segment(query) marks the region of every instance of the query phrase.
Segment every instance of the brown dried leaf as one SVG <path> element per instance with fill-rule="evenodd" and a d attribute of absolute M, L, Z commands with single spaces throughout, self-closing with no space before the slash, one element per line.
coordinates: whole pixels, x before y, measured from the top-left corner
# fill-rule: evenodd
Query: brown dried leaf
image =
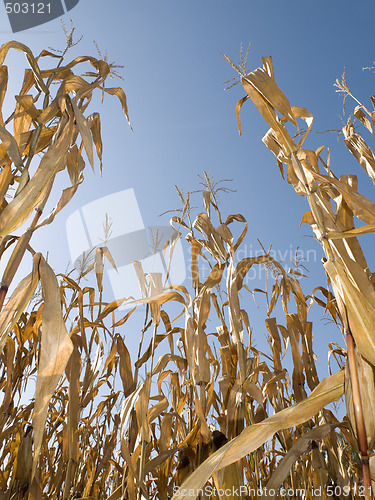
<path fill-rule="evenodd" d="M 42 331 L 36 388 L 33 420 L 34 436 L 34 456 L 32 477 L 36 476 L 35 475 L 42 444 L 49 401 L 65 369 L 73 350 L 73 345 L 67 332 L 61 310 L 59 286 L 53 271 L 43 258 L 40 258 L 39 269 L 42 286 L 44 302 L 42 316 Z"/>
<path fill-rule="evenodd" d="M 354 112 L 354 116 L 369 130 L 371 134 L 373 133 L 372 126 L 370 121 L 367 117 L 363 110 L 364 108 L 363 106 L 359 105 L 355 107 Z"/>
<path fill-rule="evenodd" d="M 93 140 L 88 123 L 82 112 L 77 105 L 75 99 L 71 101 L 77 126 L 81 136 L 85 150 L 91 166 L 94 172 L 94 167 L 93 144 Z"/>
<path fill-rule="evenodd" d="M 4 127 L 0 125 L 0 139 L 5 148 L 8 155 L 11 160 L 20 172 L 22 172 L 24 168 L 23 162 L 17 142 L 10 132 Z"/>
<path fill-rule="evenodd" d="M 116 95 L 120 101 L 122 106 L 122 108 L 128 123 L 131 128 L 129 117 L 127 102 L 126 95 L 122 88 L 118 87 L 114 87 L 116 88 L 105 88 L 104 91 L 109 94 L 112 95 Z"/>
<path fill-rule="evenodd" d="M 345 268 L 336 260 L 335 262 L 328 260 L 324 265 L 327 273 L 331 281 L 334 293 L 337 300 L 341 316 L 344 323 L 348 320 L 350 327 L 352 333 L 359 351 L 365 359 L 367 359 L 371 364 L 375 365 L 375 342 L 372 325 L 375 325 L 375 309 L 372 303 L 366 297 L 351 281 Z"/>
<path fill-rule="evenodd" d="M 88 117 L 87 120 L 88 125 L 91 131 L 92 136 L 96 149 L 97 154 L 100 161 L 100 172 L 102 172 L 102 157 L 103 147 L 101 135 L 101 126 L 100 117 L 99 113 L 94 113 Z"/>
<path fill-rule="evenodd" d="M 298 128 L 295 116 L 291 107 L 289 101 L 277 85 L 272 77 L 262 68 L 258 68 L 243 78 L 243 83 L 245 87 L 244 80 L 249 83 L 262 95 L 264 99 L 268 101 L 270 105 L 282 114 L 282 115 L 289 120 Z"/>
<path fill-rule="evenodd" d="M 24 221 L 28 218 L 34 208 L 39 204 L 45 193 L 51 180 L 60 167 L 71 141 L 73 132 L 73 124 L 71 119 L 69 119 L 54 143 L 43 157 L 35 174 L 18 196 L 6 207 L 0 215 L 0 236 L 3 236 L 20 227 Z"/>
<path fill-rule="evenodd" d="M 239 134 L 241 137 L 242 133 L 241 126 L 240 111 L 243 104 L 248 100 L 249 96 L 247 94 L 246 96 L 242 98 L 237 102 L 236 107 L 236 112 L 237 122 Z"/>
<path fill-rule="evenodd" d="M 4 126 L 4 121 L 2 112 L 5 95 L 7 90 L 8 78 L 8 71 L 7 66 L 1 66 L 0 69 L 0 124 L 3 128 Z"/>
<path fill-rule="evenodd" d="M 9 333 L 27 306 L 34 292 L 39 281 L 39 276 L 38 267 L 41 254 L 35 254 L 33 261 L 33 272 L 21 281 L 4 307 L 0 315 L 0 353 L 1 353 L 7 337 Z"/>
<path fill-rule="evenodd" d="M 3 44 L 0 49 L 0 66 L 2 66 L 9 50 L 12 48 L 25 53 L 30 66 L 33 73 L 36 81 L 38 85 L 43 92 L 47 94 L 48 90 L 42 78 L 41 73 L 36 60 L 31 51 L 27 46 L 19 42 L 15 41 L 10 41 L 10 42 Z"/>

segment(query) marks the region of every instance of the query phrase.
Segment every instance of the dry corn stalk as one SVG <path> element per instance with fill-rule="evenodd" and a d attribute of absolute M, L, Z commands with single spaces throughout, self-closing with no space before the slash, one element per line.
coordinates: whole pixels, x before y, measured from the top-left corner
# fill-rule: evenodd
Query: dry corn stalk
<path fill-rule="evenodd" d="M 372 373 L 375 362 L 375 339 L 372 326 L 375 320 L 375 295 L 374 282 L 357 237 L 362 234 L 373 232 L 375 219 L 375 204 L 357 191 L 356 175 L 335 177 L 330 164 L 325 163 L 321 155 L 324 146 L 313 152 L 302 146 L 312 126 L 313 117 L 305 108 L 292 106 L 275 82 L 272 58 L 262 58 L 263 66 L 247 74 L 238 68 L 243 86 L 247 94 L 236 106 L 240 134 L 240 108 L 248 98 L 252 100 L 270 127 L 262 141 L 276 155 L 279 168 L 284 178 L 284 165 L 287 165 L 287 180 L 299 195 L 306 196 L 311 211 L 305 213 L 302 221 L 310 224 L 326 255 L 324 266 L 335 296 L 340 319 L 347 337 L 348 351 L 348 361 L 351 383 L 346 385 L 346 397 L 349 407 L 354 399 L 354 407 L 349 412 L 357 437 L 362 459 L 363 477 L 367 498 L 372 497 L 369 465 L 368 446 L 373 446 L 375 437 L 373 428 L 374 386 L 373 374 L 368 380 L 369 388 L 360 394 L 357 369 L 358 364 L 360 376 L 368 370 Z M 350 117 L 343 129 L 345 143 L 373 181 L 375 163 L 373 154 L 359 133 L 354 132 L 353 124 Z M 361 104 L 354 110 L 354 115 L 371 133 L 375 115 Z M 296 141 L 289 133 L 286 127 L 288 121 L 295 126 L 299 137 L 297 118 L 305 121 L 308 130 Z M 351 95 L 344 78 L 341 82 L 337 80 L 336 86 L 347 95 Z M 354 216 L 366 225 L 355 228 Z M 360 354 L 355 357 L 353 339 Z M 326 172 L 320 171 L 319 162 Z M 369 407 L 366 396 L 371 397 Z M 332 209 L 331 200 L 336 209 Z"/>

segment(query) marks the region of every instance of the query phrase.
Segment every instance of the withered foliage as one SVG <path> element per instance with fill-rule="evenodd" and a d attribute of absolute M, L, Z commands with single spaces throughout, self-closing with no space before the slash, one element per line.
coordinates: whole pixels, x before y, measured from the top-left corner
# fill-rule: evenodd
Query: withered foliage
<path fill-rule="evenodd" d="M 200 489 L 208 485 L 215 487 L 212 498 L 247 497 L 240 487 L 306 490 L 306 498 L 312 499 L 312 489 L 338 486 L 337 498 L 346 498 L 362 486 L 362 474 L 350 403 L 351 390 L 343 370 L 319 381 L 313 349 L 313 326 L 308 316 L 311 297 L 301 289 L 299 271 L 288 271 L 267 252 L 257 257 L 238 258 L 247 233 L 247 222 L 241 214 L 222 215 L 214 182 L 206 175 L 202 194 L 204 210 L 193 219 L 190 196 L 178 191 L 184 207 L 170 220 L 178 235 L 184 235 L 190 247 L 189 286 L 165 286 L 159 273 L 145 274 L 140 263 L 134 263 L 142 295 L 125 314 L 119 307 L 126 299 L 104 303 L 102 282 L 104 257 L 115 266 L 106 247 L 98 248 L 92 268 L 96 272 L 97 286 L 85 286 L 81 276 L 66 274 L 56 276 L 42 255 L 33 251 L 31 237 L 40 225 L 49 223 L 73 196 L 82 180 L 85 158 L 93 165 L 93 147 L 102 161 L 99 114 L 86 115 L 94 90 L 118 96 L 127 117 L 126 97 L 122 89 L 105 87 L 111 68 L 106 61 L 81 56 L 66 65 L 64 57 L 45 51 L 36 59 L 27 47 L 14 41 L 0 48 L 0 99 L 3 104 L 7 83 L 6 54 L 11 47 L 25 52 L 29 65 L 14 111 L 7 120 L 0 115 L 1 256 L 8 259 L 2 283 L 3 308 L 0 317 L 1 362 L 0 367 L 0 499 L 164 499 L 185 496 L 177 487 L 190 488 L 190 496 L 206 496 Z M 374 300 L 371 277 L 356 237 L 358 233 L 372 230 L 373 204 L 357 193 L 354 178 L 337 179 L 318 153 L 302 149 L 306 133 L 297 145 L 286 131 L 285 121 L 303 117 L 311 128 L 312 116 L 302 108 L 292 108 L 274 81 L 271 59 L 264 59 L 264 68 L 243 77 L 244 87 L 272 128 L 264 140 L 277 156 L 280 168 L 286 162 L 290 184 L 309 199 L 311 210 L 303 219 L 312 225 L 327 254 L 326 269 L 335 294 L 322 286 L 318 288 L 325 300 L 317 299 L 340 326 L 351 328 L 358 347 L 358 374 L 367 380 L 368 400 L 373 402 L 372 376 L 373 346 L 370 328 Z M 254 345 L 248 304 L 250 300 L 248 274 L 253 266 L 267 266 L 275 280 L 271 292 L 263 291 L 268 303 L 264 330 L 268 332 L 270 351 L 262 354 Z M 38 222 L 58 173 L 66 168 L 72 184 L 64 190 L 55 209 L 42 222 Z M 25 251 L 33 253 L 32 273 L 19 283 L 9 298 L 5 296 Z M 370 163 L 359 135 L 347 124 L 346 140 L 368 171 Z M 328 406 L 345 393 L 350 416 L 340 423 Z M 139 358 L 131 360 L 128 339 L 139 341 Z M 135 307 L 146 309 L 143 325 L 134 326 Z M 35 208 L 37 214 L 21 237 L 12 233 L 30 219 Z M 73 73 L 85 62 L 95 68 L 84 76 Z M 353 214 L 365 221 L 365 229 L 354 228 Z M 57 61 L 52 69 L 40 69 L 45 58 Z M 288 371 L 285 353 L 290 349 L 293 368 Z M 43 297 L 31 299 L 40 281 Z M 335 355 L 345 358 L 345 350 L 336 346 Z M 367 429 L 369 447 L 373 446 L 371 430 Z M 328 172 L 319 173 L 318 160 Z"/>

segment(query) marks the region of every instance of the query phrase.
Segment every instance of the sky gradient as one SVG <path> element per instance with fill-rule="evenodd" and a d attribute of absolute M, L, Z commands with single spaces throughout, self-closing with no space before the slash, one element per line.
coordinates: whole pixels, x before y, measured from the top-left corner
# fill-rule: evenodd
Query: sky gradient
<path fill-rule="evenodd" d="M 335 91 L 334 82 L 345 70 L 350 89 L 368 104 L 374 88 L 374 72 L 361 70 L 375 59 L 372 23 L 375 13 L 375 4 L 369 0 L 358 3 L 329 1 L 302 2 L 294 0 L 252 1 L 237 0 L 233 2 L 213 0 L 168 1 L 80 0 L 79 5 L 63 18 L 67 27 L 71 16 L 78 36 L 84 35 L 69 57 L 86 54 L 97 56 L 94 39 L 103 55 L 107 50 L 109 60 L 125 67 L 120 73 L 126 81 L 113 81 L 113 86 L 123 86 L 128 98 L 130 118 L 134 132 L 130 131 L 116 98 L 107 95 L 103 105 L 98 101 L 91 109 L 101 113 L 104 150 L 102 178 L 97 163 L 95 176 L 87 167 L 85 181 L 72 201 L 52 225 L 39 232 L 33 241 L 34 248 L 49 253 L 49 260 L 57 272 L 63 272 L 70 258 L 67 240 L 63 238 L 67 216 L 83 205 L 120 190 L 133 188 L 146 225 L 168 225 L 169 216 L 158 217 L 162 213 L 180 206 L 174 184 L 185 191 L 199 189 L 199 176 L 205 169 L 216 179 L 234 179 L 226 184 L 236 192 L 220 195 L 223 214 L 241 213 L 250 224 L 246 246 L 249 255 L 258 249 L 257 237 L 267 248 L 272 242 L 276 255 L 284 256 L 299 247 L 311 258 L 305 263 L 310 277 L 302 282 L 306 293 L 325 281 L 320 261 L 323 254 L 308 225 L 299 226 L 303 214 L 308 208 L 306 200 L 297 196 L 291 186 L 282 180 L 274 157 L 260 141 L 268 127 L 249 101 L 242 109 L 242 138 L 238 134 L 235 112 L 236 102 L 246 94 L 240 84 L 225 92 L 225 82 L 237 75 L 222 56 L 223 52 L 238 63 L 241 44 L 252 43 L 247 63 L 249 71 L 261 65 L 260 57 L 272 55 L 274 64 L 276 81 L 293 105 L 304 106 L 314 115 L 313 132 L 342 128 L 342 99 Z M 336 174 L 355 173 L 359 176 L 359 191 L 371 198 L 370 187 L 358 164 L 335 131 L 322 134 L 311 133 L 305 144 L 310 150 L 326 143 L 330 148 L 332 169 Z M 58 19 L 40 27 L 12 35 L 2 3 L 0 43 L 15 39 L 28 44 L 35 54 L 48 47 L 64 48 L 64 37 Z M 319 320 L 320 313 L 316 312 L 317 324 L 314 337 L 319 340 L 318 353 L 326 366 L 329 327 Z M 264 312 L 255 309 L 252 321 L 261 336 L 264 332 Z M 18 69 L 24 66 L 23 55 L 12 53 L 9 58 Z M 15 76 L 13 94 L 18 92 L 19 84 Z M 372 235 L 364 240 L 368 246 L 373 243 Z M 201 210 L 201 201 L 197 195 L 195 205 Z M 348 114 L 355 107 L 348 101 Z M 373 139 L 368 135 L 366 139 L 371 147 Z"/>

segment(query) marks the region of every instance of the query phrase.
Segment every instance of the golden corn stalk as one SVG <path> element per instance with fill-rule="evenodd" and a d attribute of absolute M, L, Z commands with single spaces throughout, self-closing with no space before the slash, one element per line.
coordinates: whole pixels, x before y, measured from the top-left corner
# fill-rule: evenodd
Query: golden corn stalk
<path fill-rule="evenodd" d="M 0 256 L 8 261 L 2 282 L 2 308 L 0 319 L 0 500 L 27 499 L 160 499 L 188 497 L 233 498 L 257 498 L 259 487 L 273 499 L 272 490 L 305 491 L 305 498 L 327 498 L 332 490 L 339 499 L 360 494 L 363 484 L 350 397 L 356 398 L 355 380 L 349 387 L 344 368 L 320 382 L 316 369 L 313 342 L 314 327 L 308 317 L 310 297 L 302 290 L 298 268 L 288 271 L 267 252 L 257 257 L 238 258 L 247 235 L 247 222 L 241 214 L 223 215 L 216 194 L 227 189 L 204 173 L 202 198 L 204 210 L 193 215 L 190 194 L 177 189 L 182 205 L 170 222 L 190 246 L 190 284 L 166 287 L 158 274 L 145 275 L 140 262 L 134 263 L 143 297 L 126 314 L 117 308 L 129 298 L 107 303 L 103 300 L 104 257 L 115 267 L 107 248 L 97 249 L 94 262 L 81 270 L 56 276 L 42 255 L 32 248 L 32 235 L 43 224 L 51 223 L 58 212 L 68 203 L 82 181 L 85 158 L 92 164 L 94 146 L 101 163 L 102 151 L 99 114 L 85 115 L 95 90 L 118 96 L 127 117 L 126 97 L 122 89 L 105 87 L 112 68 L 106 61 L 81 56 L 66 64 L 66 51 L 58 56 L 45 50 L 36 59 L 27 47 L 14 41 L 0 48 L 0 202 Z M 294 143 L 283 128 L 286 118 L 294 122 L 299 115 L 311 120 L 306 111 L 289 107 L 274 82 L 271 61 L 266 59 L 266 69 L 249 78 L 252 96 L 276 127 L 277 134 L 268 139 L 281 161 L 285 161 L 290 169 L 289 178 L 300 189 L 311 189 L 312 209 L 326 225 L 320 237 L 329 254 L 326 266 L 337 298 L 322 285 L 319 289 L 326 301 L 316 298 L 335 320 L 351 327 L 357 346 L 355 357 L 359 385 L 366 378 L 366 397 L 373 401 L 372 358 L 368 331 L 361 334 L 364 316 L 372 303 L 371 293 L 361 302 L 361 271 L 364 260 L 350 226 L 359 194 L 352 193 L 353 179 L 323 190 L 316 166 L 308 167 L 314 157 Z M 25 52 L 29 65 L 13 113 L 5 120 L 3 113 L 8 71 L 3 62 L 11 47 Z M 270 351 L 264 353 L 255 348 L 249 301 L 252 293 L 266 300 L 265 324 Z M 71 182 L 61 195 L 55 209 L 40 222 L 47 198 L 54 194 L 54 178 L 66 168 Z M 250 289 L 249 272 L 255 266 L 266 267 L 273 290 Z M 26 251 L 33 256 L 31 271 L 6 298 L 7 291 Z M 340 422 L 327 406 L 342 397 L 345 387 L 349 417 Z M 369 447 L 373 445 L 370 410 L 364 417 Z M 327 193 L 335 194 L 341 216 L 334 217 Z M 139 338 L 138 356 L 132 360 L 128 339 Z M 97 286 L 86 286 L 82 279 L 93 268 Z M 133 315 L 136 307 L 144 308 L 144 321 L 138 326 Z M 339 364 L 346 353 L 338 345 L 332 350 Z M 78 75 L 75 70 L 88 63 L 95 69 Z M 31 223 L 19 238 L 11 233 Z M 284 360 L 290 345 L 292 368 Z M 269 92 L 251 89 L 269 83 Z M 349 270 L 354 254 L 361 260 Z M 44 69 L 44 62 L 53 60 L 53 68 Z M 308 215 L 317 232 L 321 227 Z M 347 305 L 348 295 L 356 300 Z M 73 44 L 69 34 L 67 48 Z M 284 115 L 278 120 L 276 110 Z"/>
<path fill-rule="evenodd" d="M 314 151 L 305 149 L 303 145 L 313 123 L 313 116 L 303 107 L 292 106 L 275 82 L 273 65 L 270 57 L 262 58 L 263 66 L 249 73 L 243 71 L 245 67 L 238 68 L 227 58 L 240 74 L 240 78 L 247 95 L 238 102 L 236 109 L 240 135 L 240 108 L 249 97 L 270 127 L 262 141 L 275 154 L 280 171 L 284 179 L 284 164 L 287 168 L 287 180 L 293 187 L 298 195 L 306 197 L 310 210 L 304 214 L 302 221 L 310 224 L 325 253 L 324 266 L 334 293 L 341 323 L 347 339 L 348 375 L 345 394 L 350 420 L 356 433 L 362 461 L 363 479 L 367 499 L 372 497 L 368 452 L 373 449 L 375 436 L 373 422 L 374 388 L 375 340 L 373 329 L 375 317 L 375 299 L 374 280 L 357 237 L 374 231 L 375 204 L 357 191 L 357 179 L 355 175 L 345 175 L 337 178 L 333 172 L 330 163 L 326 163 L 321 156 L 324 146 Z M 346 145 L 374 183 L 375 158 L 371 150 L 359 133 L 355 132 L 351 116 L 343 130 Z M 338 91 L 354 98 L 358 104 L 353 115 L 372 133 L 372 127 L 375 123 L 375 111 L 371 112 L 353 96 L 347 86 L 344 73 L 342 81 L 336 80 Z M 307 128 L 303 135 L 299 133 L 297 119 L 305 120 Z M 292 137 L 285 126 L 289 123 L 295 126 L 297 135 Z M 355 228 L 354 217 L 365 224 Z"/>
<path fill-rule="evenodd" d="M 0 351 L 5 350 L 9 362 L 13 346 L 9 336 L 22 317 L 40 280 L 43 293 L 43 309 L 40 326 L 42 334 L 38 348 L 37 378 L 33 408 L 32 426 L 28 427 L 26 448 L 21 441 L 16 460 L 11 464 L 17 466 L 15 480 L 20 491 L 24 491 L 35 475 L 42 443 L 49 402 L 75 348 L 67 332 L 60 305 L 60 288 L 52 270 L 43 257 L 30 247 L 31 237 L 38 228 L 50 223 L 71 199 L 82 181 L 85 162 L 82 156 L 84 149 L 90 164 L 94 169 L 94 145 L 102 167 L 102 147 L 99 113 L 83 116 L 96 89 L 117 96 L 120 100 L 127 119 L 128 115 L 125 92 L 119 88 L 106 88 L 105 83 L 113 68 L 107 62 L 93 57 L 79 57 L 66 64 L 65 58 L 68 51 L 73 45 L 73 28 L 67 36 L 66 50 L 59 54 L 44 50 L 37 58 L 26 45 L 17 42 L 8 42 L 0 48 L 0 196 L 1 200 L 0 217 L 0 254 L 3 259 L 6 251 L 12 250 L 1 281 L 0 298 Z M 7 100 L 8 67 L 4 63 L 10 49 L 24 52 L 30 67 L 26 71 L 19 95 L 15 96 L 15 108 L 8 118 L 4 117 L 2 109 Z M 56 206 L 40 223 L 39 219 L 51 194 L 56 176 L 66 168 L 71 184 L 61 194 Z M 33 269 L 31 274 L 21 281 L 3 308 L 7 292 L 26 251 L 31 252 L 33 259 Z M 2 426 L 6 423 L 13 404 L 12 394 L 7 386 L 2 404 Z M 72 70 L 88 62 L 94 70 L 87 74 L 89 81 L 75 74 Z M 36 210 L 30 225 L 21 236 L 13 236 L 13 232 L 28 222 Z M 44 60 L 52 60 L 56 65 L 43 70 Z M 34 457 L 31 461 L 31 429 L 33 429 Z M 29 456 L 21 458 L 27 448 Z M 9 130 L 13 125 L 13 135 Z"/>

